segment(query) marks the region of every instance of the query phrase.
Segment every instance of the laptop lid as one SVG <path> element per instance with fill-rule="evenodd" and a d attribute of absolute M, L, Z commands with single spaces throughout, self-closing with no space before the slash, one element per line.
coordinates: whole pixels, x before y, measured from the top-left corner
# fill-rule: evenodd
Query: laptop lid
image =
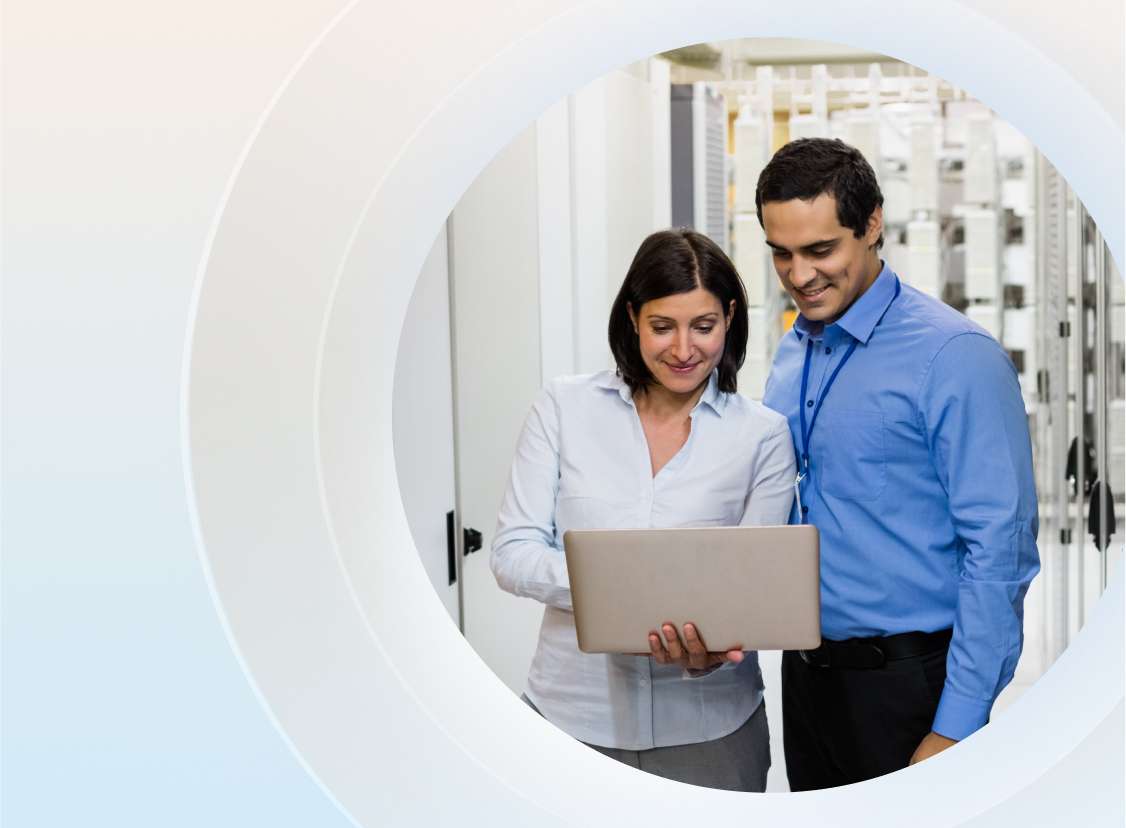
<path fill-rule="evenodd" d="M 681 630 L 684 623 L 693 622 L 709 650 L 815 649 L 820 643 L 819 536 L 816 527 L 805 525 L 593 530 L 570 530 L 563 537 L 580 650 L 593 653 L 649 653 L 648 634 L 669 621 Z"/>

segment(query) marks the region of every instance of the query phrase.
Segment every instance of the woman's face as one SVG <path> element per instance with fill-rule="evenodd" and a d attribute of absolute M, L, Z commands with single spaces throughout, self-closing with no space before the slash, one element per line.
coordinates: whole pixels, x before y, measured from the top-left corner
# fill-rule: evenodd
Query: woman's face
<path fill-rule="evenodd" d="M 723 354 L 726 333 L 734 311 L 734 300 L 725 314 L 719 298 L 701 287 L 690 292 L 671 295 L 646 302 L 638 309 L 629 306 L 630 315 L 638 335 L 641 356 L 656 382 L 673 393 L 691 393 L 707 380 Z"/>

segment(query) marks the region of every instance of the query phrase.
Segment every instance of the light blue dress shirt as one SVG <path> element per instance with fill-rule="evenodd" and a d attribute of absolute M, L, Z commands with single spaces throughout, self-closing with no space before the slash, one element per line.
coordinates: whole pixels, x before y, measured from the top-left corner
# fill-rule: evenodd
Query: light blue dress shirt
<path fill-rule="evenodd" d="M 613 371 L 550 381 L 536 400 L 521 432 L 499 515 L 489 562 L 501 588 L 546 604 L 537 647 L 524 693 L 548 720 L 584 743 L 636 751 L 719 739 L 740 727 L 760 705 L 763 687 L 756 654 L 699 678 L 686 678 L 679 667 L 657 664 L 648 656 L 589 654 L 579 651 L 561 537 L 567 529 L 709 526 L 749 524 L 783 525 L 790 513 L 795 472 L 793 450 L 785 418 L 744 396 L 719 392 L 715 373 L 691 414 L 691 430 L 684 447 L 653 477 L 648 446 L 629 388 Z"/>
<path fill-rule="evenodd" d="M 1012 676 L 1021 651 L 1024 595 L 1040 564 L 1036 544 L 1038 518 L 1027 417 L 1014 367 L 1000 345 L 984 330 L 948 306 L 904 284 L 896 297 L 898 278 L 885 264 L 875 282 L 836 323 L 823 327 L 800 316 L 777 350 L 763 403 L 787 416 L 801 465 L 801 405 L 811 415 L 824 385 L 853 341 L 859 343 L 824 400 L 809 442 L 809 473 L 799 486 L 805 521 L 818 527 L 821 540 L 822 637 L 835 640 L 919 631 L 930 632 L 953 627 L 946 680 L 932 730 L 950 738 L 962 739 L 986 723 L 994 700 Z M 810 355 L 807 399 L 799 400 L 806 353 Z M 790 521 L 802 520 L 796 504 Z"/>

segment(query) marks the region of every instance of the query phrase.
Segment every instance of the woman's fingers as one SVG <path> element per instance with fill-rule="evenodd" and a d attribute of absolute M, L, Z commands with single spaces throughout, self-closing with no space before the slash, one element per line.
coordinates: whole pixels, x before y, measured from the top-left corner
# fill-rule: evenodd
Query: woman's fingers
<path fill-rule="evenodd" d="M 663 632 L 669 657 L 672 662 L 682 662 L 685 658 L 685 654 L 684 649 L 676 630 L 675 626 L 667 622 L 661 626 Z"/>
<path fill-rule="evenodd" d="M 712 663 L 703 640 L 694 624 L 686 623 L 683 628 L 690 667 L 694 669 L 704 669 Z"/>
<path fill-rule="evenodd" d="M 676 627 L 671 623 L 667 622 L 661 625 L 661 634 L 651 630 L 648 635 L 651 656 L 660 664 L 680 664 L 696 670 L 703 669 L 728 661 L 735 663 L 742 661 L 744 654 L 741 649 L 734 649 L 723 652 L 708 652 L 705 642 L 694 624 L 688 623 L 683 626 L 683 639 L 677 632 Z"/>

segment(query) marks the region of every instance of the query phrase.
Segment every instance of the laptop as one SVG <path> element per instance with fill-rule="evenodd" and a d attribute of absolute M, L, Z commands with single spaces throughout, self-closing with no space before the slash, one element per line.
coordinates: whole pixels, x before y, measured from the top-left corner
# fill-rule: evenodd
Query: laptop
<path fill-rule="evenodd" d="M 815 526 L 803 525 L 647 529 L 569 530 L 563 536 L 579 647 L 587 653 L 649 653 L 648 634 L 666 622 L 674 623 L 681 634 L 684 623 L 693 622 L 710 651 L 747 650 L 815 649 L 820 643 L 819 535 Z"/>

